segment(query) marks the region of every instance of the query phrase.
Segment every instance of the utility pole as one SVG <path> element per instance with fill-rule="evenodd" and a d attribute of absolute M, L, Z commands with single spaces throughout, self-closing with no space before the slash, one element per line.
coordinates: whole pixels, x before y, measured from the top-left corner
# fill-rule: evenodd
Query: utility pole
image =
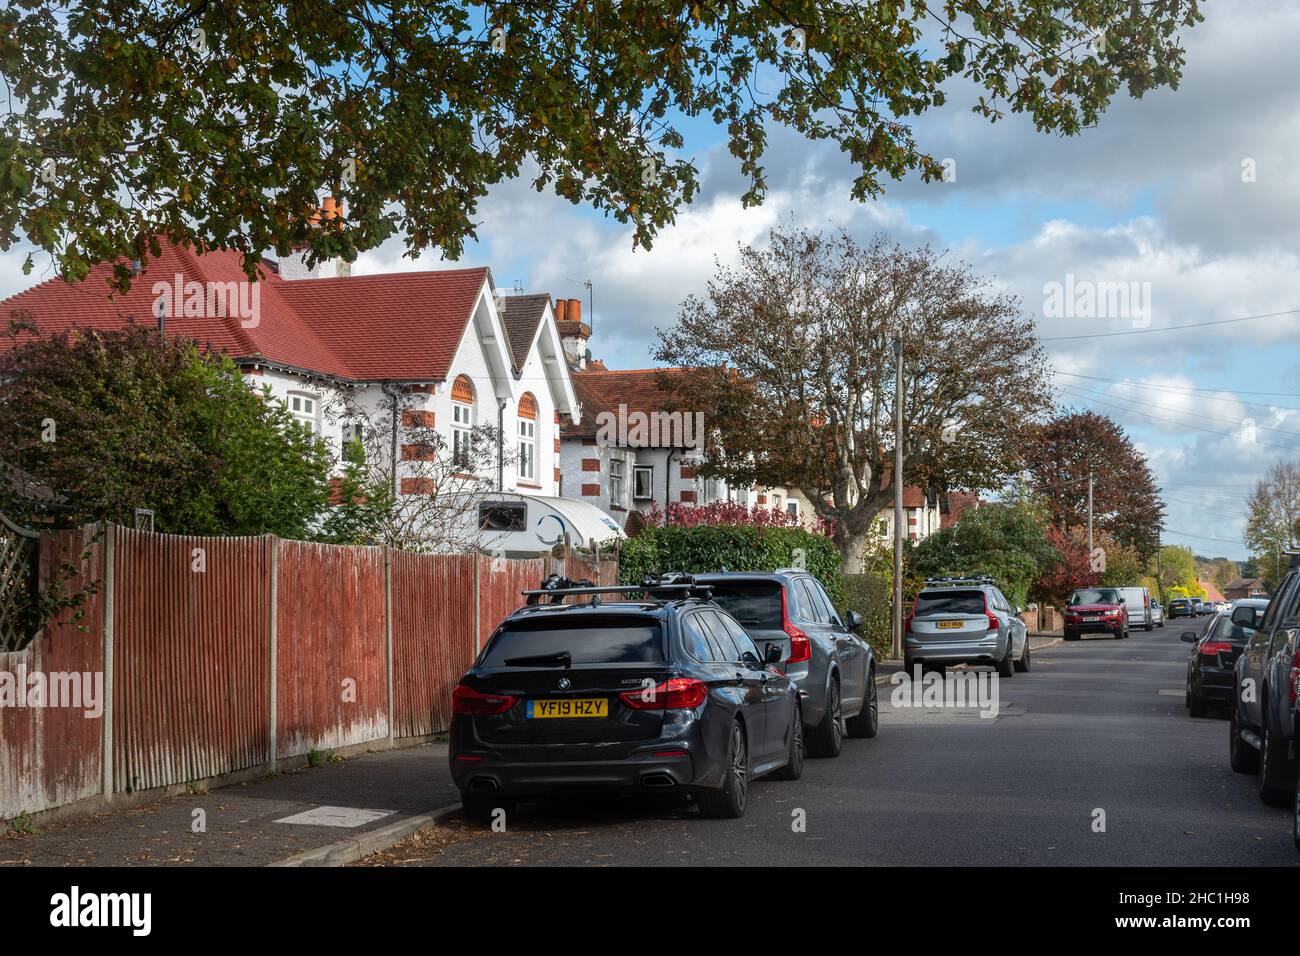
<path fill-rule="evenodd" d="M 1093 488 L 1094 482 L 1093 473 L 1090 467 L 1088 479 L 1087 504 L 1088 517 L 1087 520 L 1087 544 L 1089 556 L 1089 560 L 1091 563 L 1093 551 Z"/>
<path fill-rule="evenodd" d="M 892 479 L 894 484 L 893 587 L 893 657 L 899 660 L 903 657 L 902 577 L 903 469 L 903 354 L 901 333 L 894 336 L 894 350 L 896 362 L 895 403 L 895 443 Z"/>

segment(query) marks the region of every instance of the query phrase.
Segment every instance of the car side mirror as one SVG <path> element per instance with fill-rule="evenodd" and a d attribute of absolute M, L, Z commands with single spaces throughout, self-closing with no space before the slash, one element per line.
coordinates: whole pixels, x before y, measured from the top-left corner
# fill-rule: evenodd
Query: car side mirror
<path fill-rule="evenodd" d="M 1235 625 L 1247 628 L 1254 630 L 1256 623 L 1256 614 L 1254 608 L 1247 606 L 1241 606 L 1233 609 L 1231 617 L 1231 621 Z"/>
<path fill-rule="evenodd" d="M 1198 636 L 1195 632 L 1188 631 L 1181 634 L 1181 639 L 1183 642 L 1196 643 Z"/>
<path fill-rule="evenodd" d="M 1015 609 L 1015 613 L 1018 617 L 1025 612 L 1024 608 L 1018 605 Z"/>
<path fill-rule="evenodd" d="M 777 664 L 781 661 L 783 652 L 780 645 L 773 643 L 768 643 L 765 648 L 764 661 L 768 664 Z"/>
<path fill-rule="evenodd" d="M 844 615 L 844 618 L 847 629 L 854 632 L 858 631 L 864 625 L 864 618 L 858 612 L 851 610 L 847 610 Z"/>

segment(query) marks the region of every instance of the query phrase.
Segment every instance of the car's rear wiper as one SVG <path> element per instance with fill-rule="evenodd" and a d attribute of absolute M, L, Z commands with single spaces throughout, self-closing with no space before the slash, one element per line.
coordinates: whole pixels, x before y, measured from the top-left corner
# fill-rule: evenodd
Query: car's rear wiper
<path fill-rule="evenodd" d="M 551 654 L 527 656 L 507 659 L 504 662 L 506 666 L 556 666 L 571 667 L 571 654 L 567 650 Z"/>

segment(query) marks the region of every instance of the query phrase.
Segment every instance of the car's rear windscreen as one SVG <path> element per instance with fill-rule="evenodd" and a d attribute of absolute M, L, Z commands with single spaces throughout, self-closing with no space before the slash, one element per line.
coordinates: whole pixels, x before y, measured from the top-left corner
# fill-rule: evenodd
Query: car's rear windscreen
<path fill-rule="evenodd" d="M 932 592 L 923 592 L 918 597 L 914 613 L 920 617 L 934 615 L 981 615 L 985 613 L 985 600 L 983 592 L 976 590 L 948 590 Z"/>
<path fill-rule="evenodd" d="M 713 590 L 713 601 L 724 609 L 745 628 L 780 630 L 783 625 L 781 594 L 781 586 L 774 582 L 748 582 L 730 581 L 722 584 L 710 583 Z"/>
<path fill-rule="evenodd" d="M 508 627 L 500 632 L 487 650 L 482 661 L 482 666 L 547 666 L 554 660 L 557 667 L 562 655 L 567 654 L 569 665 L 662 663 L 666 660 L 662 627 L 657 620 L 641 618 L 625 619 L 593 619 L 589 621 L 535 622 Z"/>

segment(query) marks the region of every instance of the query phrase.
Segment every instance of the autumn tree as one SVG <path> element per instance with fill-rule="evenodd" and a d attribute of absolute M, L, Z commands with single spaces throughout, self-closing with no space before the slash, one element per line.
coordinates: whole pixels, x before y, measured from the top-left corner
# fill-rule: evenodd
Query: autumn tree
<path fill-rule="evenodd" d="M 474 230 L 478 202 L 492 184 L 518 176 L 634 225 L 636 242 L 648 243 L 698 191 L 700 142 L 687 143 L 684 131 L 719 126 L 746 182 L 745 203 L 761 202 L 767 188 L 763 158 L 770 130 L 784 126 L 809 140 L 832 140 L 856 167 L 850 195 L 859 201 L 880 193 L 882 180 L 918 169 L 928 181 L 942 178 L 943 169 L 915 139 L 911 118 L 944 104 L 946 90 L 963 81 L 977 92 L 972 109 L 987 120 L 1024 112 L 1043 133 L 1073 135 L 1092 125 L 1121 89 L 1133 96 L 1178 83 L 1185 60 L 1180 31 L 1200 21 L 1197 0 L 1034 0 L 867 3 L 799 0 L 777 3 L 709 3 L 696 0 L 556 0 L 478 5 L 452 0 L 243 1 L 131 0 L 89 4 L 60 0 L 18 0 L 0 7 L 0 70 L 6 103 L 0 123 L 0 250 L 22 238 L 53 255 L 60 273 L 77 280 L 92 262 L 155 256 L 151 236 L 245 252 L 250 275 L 264 252 L 288 253 L 296 242 L 311 243 L 314 257 L 350 257 L 400 231 L 411 254 L 434 245 L 454 259 Z M 307 223 L 325 189 L 342 199 L 347 216 L 342 230 L 311 230 Z"/>
<path fill-rule="evenodd" d="M 1257 560 L 1265 586 L 1271 592 L 1275 589 L 1289 564 L 1284 551 L 1300 544 L 1300 462 L 1277 462 L 1269 470 L 1265 478 L 1258 482 L 1247 503 L 1247 522 L 1244 534 L 1245 543 Z"/>
<path fill-rule="evenodd" d="M 901 336 L 903 355 L 903 449 L 906 483 L 926 488 L 994 489 L 1019 469 L 1024 431 L 1049 404 L 1044 358 L 1031 321 L 1021 317 L 1017 300 L 994 292 L 965 265 L 927 248 L 907 249 L 878 236 L 863 246 L 847 234 L 814 234 L 801 229 L 776 228 L 764 248 L 742 247 L 738 267 L 719 267 L 704 296 L 686 299 L 674 327 L 662 331 L 658 359 L 692 369 L 691 375 L 662 375 L 660 383 L 685 411 L 703 410 L 712 437 L 698 472 L 737 484 L 796 487 L 831 526 L 848 574 L 859 570 L 872 522 L 892 502 L 890 471 L 894 457 L 895 336 Z"/>
<path fill-rule="evenodd" d="M 1096 586 L 1100 579 L 1100 574 L 1093 570 L 1091 556 L 1087 546 L 1086 530 L 1077 528 L 1065 530 L 1048 525 L 1045 535 L 1046 541 L 1055 556 L 1041 565 L 1039 574 L 1030 591 L 1030 596 L 1057 605 L 1063 605 L 1074 591 L 1080 588 Z"/>
<path fill-rule="evenodd" d="M 1159 544 L 1159 528 L 1165 509 L 1148 462 L 1117 423 L 1106 416 L 1086 411 L 1065 413 L 1040 426 L 1026 450 L 1027 473 L 1031 487 L 1048 502 L 1052 524 L 1060 528 L 1087 527 L 1088 476 L 1093 475 L 1093 531 L 1105 531 L 1121 546 L 1135 549 L 1143 559 L 1154 554 Z"/>

